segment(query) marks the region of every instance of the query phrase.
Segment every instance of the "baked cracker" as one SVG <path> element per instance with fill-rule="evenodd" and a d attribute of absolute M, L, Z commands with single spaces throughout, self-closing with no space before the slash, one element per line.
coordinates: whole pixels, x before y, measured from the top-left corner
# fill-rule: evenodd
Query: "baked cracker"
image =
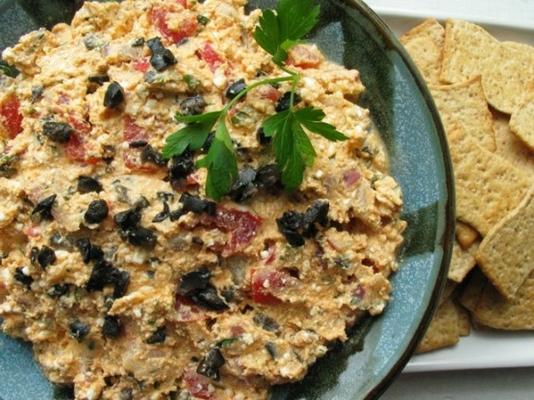
<path fill-rule="evenodd" d="M 460 305 L 459 305 L 455 303 L 455 305 L 458 315 L 459 335 L 462 336 L 469 336 L 471 329 L 470 315 L 468 311 Z"/>
<path fill-rule="evenodd" d="M 465 277 L 473 268 L 476 264 L 475 256 L 478 246 L 478 242 L 475 242 L 468 250 L 464 250 L 456 240 L 453 245 L 453 251 L 452 255 L 451 262 L 448 274 L 448 278 L 454 282 L 461 283 Z"/>
<path fill-rule="evenodd" d="M 457 217 L 471 225 L 484 236 L 488 233 L 491 228 L 518 205 L 530 187 L 530 180 L 527 173 L 514 167 L 511 163 L 479 146 L 476 141 L 467 134 L 463 128 L 457 126 L 448 134 L 451 157 L 453 162 L 455 174 Z"/>
<path fill-rule="evenodd" d="M 461 221 L 456 221 L 456 230 L 455 228 L 456 239 L 462 248 L 465 250 L 469 249 L 475 242 L 479 238 L 479 234 L 474 228 L 467 224 Z"/>
<path fill-rule="evenodd" d="M 475 268 L 469 276 L 465 287 L 459 298 L 460 304 L 464 307 L 471 312 L 475 310 L 477 304 L 484 290 L 485 286 L 489 284 L 486 277 L 483 274 L 478 268 Z"/>
<path fill-rule="evenodd" d="M 513 299 L 516 293 L 526 279 L 534 269 L 534 185 L 518 206 L 489 231 L 482 241 L 476 254 L 476 258 L 481 269 L 484 274 L 501 294 L 508 299 Z"/>
<path fill-rule="evenodd" d="M 458 284 L 448 279 L 441 295 L 439 302 L 440 305 L 447 300 L 451 298 L 454 291 L 457 288 Z"/>
<path fill-rule="evenodd" d="M 510 117 L 501 113 L 495 112 L 493 116 L 493 122 L 497 148 L 497 154 L 511 162 L 515 166 L 519 168 L 523 168 L 531 177 L 534 181 L 534 156 L 527 147 L 511 130 L 509 125 Z"/>
<path fill-rule="evenodd" d="M 403 44 L 417 66 L 423 76 L 428 83 L 439 83 L 439 78 L 441 67 L 442 57 L 442 53 L 445 35 L 445 29 L 437 20 L 432 18 L 424 21 L 404 34 L 400 39 Z"/>
<path fill-rule="evenodd" d="M 478 144 L 490 151 L 496 150 L 495 138 L 493 130 L 492 115 L 488 107 L 482 86 L 480 75 L 466 81 L 451 85 L 429 85 L 434 101 L 438 109 L 447 134 L 457 124 L 462 125 L 468 135 L 477 141 Z"/>
<path fill-rule="evenodd" d="M 515 108 L 512 113 L 510 121 L 510 126 L 511 130 L 519 140 L 529 148 L 531 152 L 534 152 L 534 79 L 528 85 L 522 99 Z M 530 154 L 530 160 L 534 162 L 534 155 Z M 534 73 L 532 75 L 534 78 Z"/>
<path fill-rule="evenodd" d="M 459 324 L 459 316 L 455 305 L 453 301 L 449 299 L 439 306 L 423 338 L 419 344 L 416 350 L 417 353 L 423 353 L 445 347 L 454 345 L 458 342 L 460 333 Z"/>

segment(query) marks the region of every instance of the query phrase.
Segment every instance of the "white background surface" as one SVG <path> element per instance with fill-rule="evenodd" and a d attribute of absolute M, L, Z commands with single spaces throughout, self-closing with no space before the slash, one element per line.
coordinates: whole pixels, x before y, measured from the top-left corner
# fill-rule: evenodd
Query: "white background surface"
<path fill-rule="evenodd" d="M 383 400 L 417 400 L 421 399 L 444 400 L 534 400 L 534 368 L 525 366 L 534 366 L 534 333 L 522 333 L 508 334 L 485 332 L 476 332 L 471 337 L 461 339 L 460 344 L 451 349 L 446 349 L 415 357 L 403 373 L 383 396 Z M 483 24 L 493 35 L 502 40 L 515 40 L 534 44 L 534 0 L 475 0 L 367 0 L 368 4 L 383 18 L 397 34 L 401 34 L 426 17 L 432 16 L 439 19 L 460 18 Z M 524 368 L 510 368 L 515 366 Z"/>

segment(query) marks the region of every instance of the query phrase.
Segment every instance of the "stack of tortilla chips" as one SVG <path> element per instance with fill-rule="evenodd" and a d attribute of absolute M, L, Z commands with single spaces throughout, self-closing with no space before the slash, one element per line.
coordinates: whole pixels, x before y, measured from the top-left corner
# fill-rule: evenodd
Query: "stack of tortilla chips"
<path fill-rule="evenodd" d="M 441 303 L 417 351 L 424 352 L 456 344 L 461 336 L 469 335 L 471 325 L 506 330 L 534 330 L 534 47 L 514 42 L 501 42 L 477 25 L 462 20 L 448 20 L 444 26 L 431 18 L 407 32 L 401 39 L 425 79 L 440 113 L 447 135 L 455 176 L 457 215 L 456 237 L 446 290 L 442 296 Z"/>

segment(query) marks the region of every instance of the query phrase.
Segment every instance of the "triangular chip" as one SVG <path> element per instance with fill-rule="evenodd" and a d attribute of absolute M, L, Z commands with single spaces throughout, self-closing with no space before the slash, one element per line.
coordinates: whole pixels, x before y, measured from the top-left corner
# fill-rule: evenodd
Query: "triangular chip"
<path fill-rule="evenodd" d="M 526 89 L 522 99 L 512 113 L 510 121 L 510 127 L 513 133 L 534 153 L 534 80 L 529 83 Z M 534 154 L 531 154 L 530 161 L 534 160 Z M 534 79 L 534 72 L 532 76 Z"/>
<path fill-rule="evenodd" d="M 512 132 L 509 125 L 509 118 L 507 115 L 495 112 L 493 122 L 497 148 L 496 153 L 509 161 L 515 166 L 519 168 L 523 168 L 532 178 L 534 181 L 534 156 L 523 142 L 514 134 Z"/>
<path fill-rule="evenodd" d="M 456 240 L 453 245 L 453 250 L 450 267 L 448 274 L 448 278 L 453 281 L 458 283 L 462 282 L 465 277 L 472 269 L 476 265 L 475 254 L 478 247 L 478 243 L 474 243 L 468 250 L 464 250 Z"/>
<path fill-rule="evenodd" d="M 530 275 L 518 291 L 514 300 L 507 300 L 490 284 L 486 285 L 473 310 L 473 315 L 476 321 L 486 326 L 497 329 L 508 330 L 534 330 L 534 275 Z"/>
<path fill-rule="evenodd" d="M 483 273 L 505 298 L 512 299 L 525 280 L 534 269 L 534 185 L 522 202 L 515 209 L 492 228 L 482 242 L 476 254 L 476 258 Z"/>
<path fill-rule="evenodd" d="M 470 334 L 471 328 L 470 316 L 468 311 L 466 309 L 459 305 L 455 303 L 458 315 L 459 333 L 460 336 L 467 336 Z"/>
<path fill-rule="evenodd" d="M 439 306 L 423 338 L 417 348 L 416 352 L 421 353 L 426 352 L 453 345 L 457 343 L 459 339 L 459 319 L 456 307 L 452 300 L 449 299 Z"/>
<path fill-rule="evenodd" d="M 439 78 L 441 67 L 443 43 L 444 45 L 445 29 L 436 19 L 428 19 L 404 34 L 400 39 L 417 66 L 422 75 L 428 83 L 439 83 Z"/>
<path fill-rule="evenodd" d="M 482 273 L 478 268 L 475 268 L 469 276 L 467 283 L 460 297 L 459 298 L 461 305 L 470 311 L 474 310 L 484 290 L 485 286 L 489 284 L 486 277 Z"/>
<path fill-rule="evenodd" d="M 454 292 L 458 285 L 457 283 L 452 281 L 448 279 L 441 295 L 439 303 L 440 305 L 444 302 L 451 298 L 453 293 Z"/>
<path fill-rule="evenodd" d="M 453 85 L 428 85 L 437 106 L 447 134 L 453 129 L 456 124 L 460 124 L 469 136 L 476 140 L 479 145 L 490 151 L 494 151 L 496 147 L 492 121 L 492 116 L 487 104 L 483 89 L 482 88 L 480 77 L 477 76 L 469 80 Z"/>
<path fill-rule="evenodd" d="M 491 55 L 495 50 L 499 43 L 496 39 L 481 27 L 470 22 L 459 20 L 448 20 L 446 24 L 445 42 L 443 52 L 443 59 L 440 80 L 445 83 L 450 83 L 461 82 L 469 79 L 481 74 L 481 66 L 488 62 Z"/>
<path fill-rule="evenodd" d="M 450 150 L 454 168 L 456 189 L 457 217 L 461 220 L 467 222 L 479 231 L 483 236 L 487 234 L 491 228 L 518 205 L 530 187 L 530 179 L 527 173 L 514 167 L 512 164 L 479 146 L 463 129 L 457 127 L 448 134 Z"/>
<path fill-rule="evenodd" d="M 475 242 L 479 238 L 479 234 L 474 228 L 467 224 L 461 221 L 456 221 L 456 228 L 455 230 L 456 238 L 461 247 L 465 250 L 469 249 Z"/>

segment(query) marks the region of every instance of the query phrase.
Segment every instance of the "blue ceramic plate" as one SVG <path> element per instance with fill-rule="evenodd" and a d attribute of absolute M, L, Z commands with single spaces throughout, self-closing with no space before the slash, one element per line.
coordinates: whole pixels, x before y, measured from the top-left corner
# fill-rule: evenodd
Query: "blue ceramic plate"
<path fill-rule="evenodd" d="M 385 141 L 391 160 L 391 172 L 400 184 L 404 194 L 404 218 L 409 224 L 406 233 L 406 242 L 401 254 L 400 271 L 393 277 L 394 295 L 384 314 L 378 318 L 368 319 L 351 332 L 351 339 L 345 344 L 337 347 L 314 366 L 305 380 L 300 383 L 273 388 L 272 400 L 314 399 L 337 400 L 376 398 L 403 368 L 428 324 L 445 280 L 450 259 L 454 221 L 454 193 L 450 160 L 442 126 L 428 90 L 408 56 L 387 26 L 364 3 L 354 0 L 325 0 L 321 2 L 321 23 L 310 37 L 329 58 L 350 68 L 358 68 L 367 90 L 360 103 L 368 108 Z M 0 400 L 49 400 L 61 396 L 46 380 L 33 360 L 29 346 L 0 336 Z M 72 0 L 0 0 L 0 44 L 2 48 L 15 42 L 21 34 L 41 26 L 49 26 L 60 21 L 68 21 L 79 2 Z M 250 7 L 274 6 L 271 1 L 252 0 Z"/>

